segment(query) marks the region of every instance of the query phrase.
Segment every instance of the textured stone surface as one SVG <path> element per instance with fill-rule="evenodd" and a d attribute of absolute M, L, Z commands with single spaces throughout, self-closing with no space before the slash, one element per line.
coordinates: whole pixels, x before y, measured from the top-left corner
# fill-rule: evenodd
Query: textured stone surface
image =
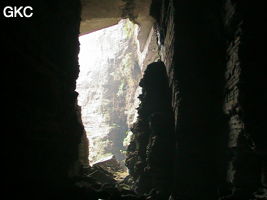
<path fill-rule="evenodd" d="M 263 70 L 262 65 L 264 61 L 261 59 L 259 49 L 263 42 L 260 38 L 261 32 L 255 29 L 254 21 L 263 19 L 263 12 L 260 5 L 250 5 L 245 2 L 236 2 L 228 0 L 225 4 L 224 21 L 227 41 L 226 60 L 226 74 L 225 72 L 226 83 L 225 104 L 224 108 L 225 112 L 229 117 L 229 126 L 230 127 L 228 148 L 233 152 L 233 156 L 230 161 L 230 166 L 228 172 L 228 181 L 233 184 L 233 195 L 227 198 L 261 199 L 261 196 L 252 198 L 253 194 L 257 189 L 262 190 L 262 185 L 264 185 L 264 174 L 266 170 L 266 159 L 267 153 L 266 148 L 267 144 L 263 137 L 265 118 L 263 112 L 258 108 L 262 106 L 266 98 L 266 93 L 259 90 L 264 85 L 262 76 Z M 267 197 L 264 191 L 263 196 Z M 255 12 L 253 15 L 251 9 Z M 256 192 L 254 196 L 258 196 Z"/>
<path fill-rule="evenodd" d="M 107 0 L 81 0 L 82 5 L 82 9 L 80 30 L 81 34 L 89 33 L 95 31 L 105 28 L 109 27 L 118 23 L 120 19 L 124 19 L 129 18 L 133 22 L 140 26 L 139 34 L 138 35 L 138 39 L 140 43 L 140 51 L 143 51 L 150 33 L 152 27 L 154 22 L 154 20 L 149 13 L 152 0 L 111 0 L 113 1 Z"/>
<path fill-rule="evenodd" d="M 173 140 L 173 123 L 170 96 L 170 91 L 168 86 L 166 70 L 164 64 L 160 62 L 149 64 L 145 71 L 144 76 L 140 81 L 140 85 L 142 88 L 142 93 L 139 97 L 141 102 L 138 108 L 138 119 L 132 128 L 133 136 L 129 146 L 127 154 L 126 165 L 129 169 L 129 174 L 132 176 L 135 183 L 133 187 L 136 192 L 140 194 L 148 193 L 153 189 L 160 192 L 163 199 L 167 198 L 171 189 L 170 184 L 172 178 L 173 160 L 173 154 L 174 147 L 172 142 Z"/>
<path fill-rule="evenodd" d="M 226 147 L 226 128 L 227 126 L 223 111 L 224 69 L 224 45 L 220 12 L 221 6 L 220 2 L 208 1 L 170 1 L 154 1 L 152 5 L 151 14 L 157 19 L 160 38 L 161 58 L 164 62 L 166 66 L 169 79 L 169 84 L 172 89 L 172 106 L 174 111 L 176 140 L 175 173 L 174 177 L 175 185 L 173 195 L 174 198 L 188 199 L 215 199 L 217 196 L 217 186 L 223 184 L 226 165 L 225 157 Z"/>
<path fill-rule="evenodd" d="M 81 21 L 80 30 L 81 34 L 84 34 L 96 31 L 116 24 L 120 21 L 122 14 L 122 10 L 124 3 L 122 0 L 111 0 L 113 1 L 107 0 L 81 0 L 82 8 Z"/>
<path fill-rule="evenodd" d="M 151 14 L 157 19 L 161 45 L 161 58 L 166 63 L 169 79 L 169 83 L 172 87 L 172 98 L 175 115 L 175 123 L 177 143 L 176 187 L 176 192 L 173 196 L 182 198 L 203 199 L 212 199 L 229 193 L 231 188 L 230 183 L 234 185 L 234 198 L 250 198 L 251 194 L 264 183 L 264 178 L 266 152 L 264 138 L 264 114 L 258 106 L 262 107 L 266 97 L 262 74 L 264 74 L 262 66 L 265 61 L 260 57 L 261 53 L 259 49 L 263 44 L 263 39 L 254 22 L 263 20 L 263 12 L 260 5 L 253 5 L 243 2 L 227 1 L 223 3 L 207 1 L 201 3 L 196 1 L 181 2 L 180 1 L 153 1 Z M 228 167 L 227 160 L 232 160 Z M 227 178 L 225 172 L 229 168 Z"/>

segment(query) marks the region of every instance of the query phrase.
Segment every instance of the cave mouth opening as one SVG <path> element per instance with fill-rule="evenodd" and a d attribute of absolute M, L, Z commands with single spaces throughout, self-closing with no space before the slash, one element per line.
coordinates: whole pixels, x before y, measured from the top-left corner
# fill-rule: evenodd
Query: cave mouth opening
<path fill-rule="evenodd" d="M 79 61 L 80 69 L 79 76 L 76 82 L 76 90 L 78 93 L 78 104 L 81 108 L 81 114 L 84 127 L 89 143 L 89 155 L 88 159 L 91 166 L 97 163 L 110 162 L 118 161 L 126 173 L 126 168 L 124 164 L 126 154 L 126 150 L 132 134 L 130 128 L 137 118 L 137 107 L 139 103 L 138 97 L 141 93 L 141 89 L 138 85 L 141 77 L 141 72 L 137 50 L 138 46 L 137 34 L 139 29 L 138 25 L 134 24 L 128 19 L 122 19 L 119 23 L 113 26 L 96 31 L 79 37 L 80 46 Z"/>

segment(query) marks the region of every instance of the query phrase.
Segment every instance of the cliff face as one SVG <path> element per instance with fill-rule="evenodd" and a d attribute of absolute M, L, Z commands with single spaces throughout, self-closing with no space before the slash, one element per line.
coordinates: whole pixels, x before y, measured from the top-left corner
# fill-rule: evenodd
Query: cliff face
<path fill-rule="evenodd" d="M 135 109 L 136 103 L 136 94 L 138 91 L 138 82 L 141 76 L 141 72 L 138 60 L 137 49 L 136 32 L 137 26 L 128 20 L 122 20 L 118 25 L 80 37 L 81 47 L 80 56 L 80 75 L 77 81 L 77 86 L 76 90 L 79 94 L 78 99 L 82 109 L 82 120 L 90 143 L 89 148 L 90 152 L 89 159 L 91 164 L 106 157 L 111 154 L 115 155 L 118 160 L 123 160 L 124 156 L 123 152 L 125 149 L 123 142 L 129 132 L 129 128 L 135 119 L 137 114 Z"/>

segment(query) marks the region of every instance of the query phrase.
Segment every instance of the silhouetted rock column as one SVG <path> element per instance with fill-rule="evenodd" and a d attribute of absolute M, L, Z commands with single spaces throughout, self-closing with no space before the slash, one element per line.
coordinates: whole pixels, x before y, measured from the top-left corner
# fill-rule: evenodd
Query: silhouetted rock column
<path fill-rule="evenodd" d="M 141 194 L 149 192 L 153 189 L 159 193 L 158 195 L 163 195 L 166 199 L 172 188 L 173 166 L 173 155 L 174 151 L 173 134 L 173 115 L 171 105 L 170 91 L 168 85 L 165 65 L 161 62 L 149 64 L 140 83 L 141 88 L 142 86 L 142 93 L 139 97 L 141 101 L 138 111 L 139 116 L 137 122 L 132 126 L 133 138 L 128 148 L 126 164 L 129 169 L 130 174 L 133 178 L 135 183 L 134 187 L 137 193 Z"/>

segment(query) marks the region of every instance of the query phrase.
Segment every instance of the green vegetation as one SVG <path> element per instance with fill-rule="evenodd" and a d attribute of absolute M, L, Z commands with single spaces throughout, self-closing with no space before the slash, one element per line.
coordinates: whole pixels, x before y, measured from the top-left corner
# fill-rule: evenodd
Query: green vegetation
<path fill-rule="evenodd" d="M 111 126 L 111 128 L 120 128 L 120 125 L 116 124 L 117 123 L 112 123 Z"/>
<path fill-rule="evenodd" d="M 133 134 L 132 131 L 128 130 L 127 132 L 126 130 L 126 135 L 128 135 L 124 138 L 123 142 L 123 146 L 125 146 L 125 147 L 129 145 Z"/>
<path fill-rule="evenodd" d="M 118 90 L 117 95 L 118 97 L 121 96 L 126 88 L 126 85 L 124 80 L 122 80 Z"/>
<path fill-rule="evenodd" d="M 126 54 L 124 58 L 122 60 L 122 75 L 125 77 L 129 77 L 130 75 L 131 70 L 133 66 L 132 53 L 127 53 L 129 54 Z"/>
<path fill-rule="evenodd" d="M 123 34 L 126 35 L 127 38 L 129 39 L 133 36 L 134 32 L 135 25 L 129 20 L 126 20 L 128 21 L 124 24 L 123 29 Z"/>

